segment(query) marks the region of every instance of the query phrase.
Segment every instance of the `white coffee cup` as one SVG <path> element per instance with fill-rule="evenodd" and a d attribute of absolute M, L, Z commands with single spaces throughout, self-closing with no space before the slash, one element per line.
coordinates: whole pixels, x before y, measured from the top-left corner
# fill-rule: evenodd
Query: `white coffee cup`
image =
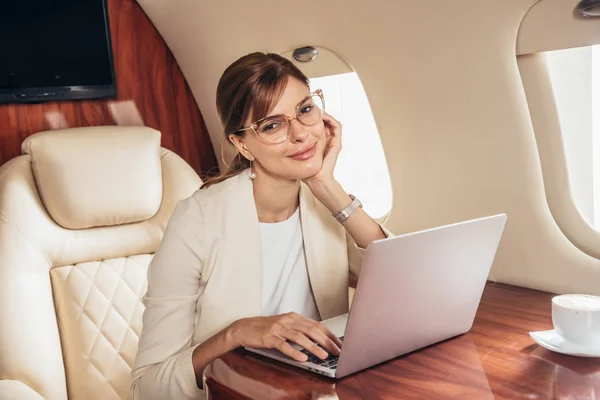
<path fill-rule="evenodd" d="M 552 319 L 554 327 L 558 334 L 571 343 L 586 346 L 600 346 L 600 297 L 596 296 L 580 294 L 566 294 L 555 296 L 552 300 Z"/>

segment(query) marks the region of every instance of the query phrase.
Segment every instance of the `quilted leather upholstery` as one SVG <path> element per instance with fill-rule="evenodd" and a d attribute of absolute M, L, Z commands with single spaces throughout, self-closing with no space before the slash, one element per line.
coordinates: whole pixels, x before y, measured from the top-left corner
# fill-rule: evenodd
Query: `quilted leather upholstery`
<path fill-rule="evenodd" d="M 62 343 L 69 395 L 74 398 L 101 399 L 130 399 L 130 381 L 129 376 L 134 361 L 141 329 L 143 309 L 141 298 L 146 290 L 146 273 L 151 258 L 150 254 L 134 256 L 53 268 L 50 272 Z"/>
<path fill-rule="evenodd" d="M 28 153 L 14 159 L 0 167 L 0 400 L 27 399 L 65 400 L 130 399 L 131 372 L 141 328 L 143 308 L 140 300 L 146 289 L 146 271 L 177 202 L 190 196 L 201 184 L 199 177 L 180 157 L 161 147 L 151 156 L 150 145 L 158 133 L 151 128 L 115 126 L 40 133 L 47 146 L 26 146 Z M 65 149 L 55 143 L 65 143 L 65 134 L 69 138 L 67 146 L 81 150 L 71 167 L 77 170 L 70 180 L 61 179 L 61 189 L 52 186 L 56 181 L 52 174 L 35 173 L 34 160 L 39 159 L 37 151 L 44 151 L 43 159 L 47 167 L 59 172 L 64 166 Z M 114 183 L 115 171 L 138 171 L 125 176 L 128 181 L 137 175 L 139 180 L 148 180 L 147 188 L 161 188 L 160 202 L 127 194 L 126 180 Z M 90 154 L 99 148 L 119 148 L 120 143 L 131 150 L 128 157 L 107 158 L 103 166 Z M 49 201 L 54 210 L 77 209 L 65 219 L 73 229 L 56 220 L 45 206 Z M 78 185 L 88 177 L 98 185 Z M 158 163 L 160 174 L 153 173 Z M 34 136 L 29 140 L 34 143 L 39 139 Z M 39 190 L 46 187 L 45 197 Z M 144 183 L 130 187 L 144 187 Z M 92 164 L 83 161 L 95 159 Z M 137 149 L 136 143 L 145 150 Z"/>

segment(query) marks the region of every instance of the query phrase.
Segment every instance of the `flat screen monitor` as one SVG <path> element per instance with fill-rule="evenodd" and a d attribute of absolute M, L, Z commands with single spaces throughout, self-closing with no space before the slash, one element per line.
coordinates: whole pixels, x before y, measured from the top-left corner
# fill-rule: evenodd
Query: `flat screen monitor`
<path fill-rule="evenodd" d="M 4 0 L 0 6 L 0 103 L 36 102 L 104 98 L 114 98 L 117 94 L 106 0 Z"/>

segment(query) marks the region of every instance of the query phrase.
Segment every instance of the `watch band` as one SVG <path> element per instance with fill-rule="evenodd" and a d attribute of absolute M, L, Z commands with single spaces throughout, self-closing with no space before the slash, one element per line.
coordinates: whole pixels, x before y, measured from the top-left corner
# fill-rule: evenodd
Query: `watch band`
<path fill-rule="evenodd" d="M 349 193 L 349 197 L 353 200 L 352 201 L 349 206 L 348 206 L 344 209 L 338 213 L 333 215 L 336 220 L 341 223 L 343 222 L 350 217 L 351 214 L 359 208 L 362 208 L 362 204 L 356 197 Z"/>

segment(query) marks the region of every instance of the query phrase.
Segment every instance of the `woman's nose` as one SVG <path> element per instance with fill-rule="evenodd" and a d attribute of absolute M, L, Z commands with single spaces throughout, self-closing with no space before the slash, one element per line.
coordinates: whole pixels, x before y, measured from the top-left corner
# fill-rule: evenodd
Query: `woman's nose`
<path fill-rule="evenodd" d="M 308 133 L 305 126 L 300 123 L 297 119 L 295 119 L 290 121 L 290 137 L 292 142 L 300 142 L 305 140 L 308 135 Z"/>

